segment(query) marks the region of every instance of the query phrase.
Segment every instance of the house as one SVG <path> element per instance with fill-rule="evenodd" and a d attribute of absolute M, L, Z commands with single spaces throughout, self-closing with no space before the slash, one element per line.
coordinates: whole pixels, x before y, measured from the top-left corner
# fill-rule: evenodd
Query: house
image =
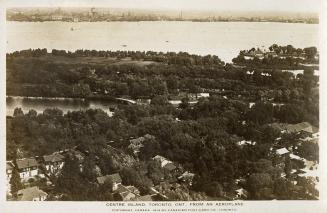
<path fill-rule="evenodd" d="M 282 169 L 284 169 L 285 165 L 285 162 L 287 158 L 287 156 L 289 156 L 290 151 L 285 148 L 281 148 L 276 150 L 275 151 L 276 157 L 274 157 L 274 164 L 278 167 Z"/>
<path fill-rule="evenodd" d="M 58 174 L 58 173 L 62 168 L 64 164 L 64 159 L 66 158 L 62 155 L 58 153 L 53 153 L 55 154 L 47 155 L 43 156 L 43 160 L 45 168 L 47 173 L 54 174 Z"/>
<path fill-rule="evenodd" d="M 306 122 L 301 122 L 303 123 L 294 124 L 290 124 L 286 126 L 286 131 L 290 133 L 296 133 L 300 132 L 304 131 L 302 132 L 314 133 L 314 129 L 312 125 L 310 123 Z"/>
<path fill-rule="evenodd" d="M 140 192 L 136 187 L 132 186 L 126 186 L 126 187 L 128 190 L 136 195 L 140 195 Z"/>
<path fill-rule="evenodd" d="M 247 198 L 248 194 L 248 193 L 244 188 L 240 188 L 236 190 L 235 191 L 236 194 L 235 199 L 242 199 Z"/>
<path fill-rule="evenodd" d="M 16 163 L 19 171 L 20 177 L 20 178 L 24 180 L 29 180 L 27 179 L 32 178 L 38 175 L 39 173 L 38 167 L 39 165 L 35 158 L 33 156 L 32 158 L 28 158 L 20 159 L 16 160 Z"/>
<path fill-rule="evenodd" d="M 161 167 L 163 167 L 168 164 L 173 162 L 171 161 L 170 161 L 164 157 L 159 155 L 156 155 L 156 156 L 152 158 L 154 160 L 160 163 Z"/>
<path fill-rule="evenodd" d="M 301 160 L 304 161 L 305 159 L 300 157 L 300 156 L 290 153 L 292 154 L 289 155 L 291 159 L 297 160 Z"/>
<path fill-rule="evenodd" d="M 115 192 L 114 196 L 116 200 L 122 201 L 126 201 L 135 200 L 139 197 L 140 197 L 140 192 L 136 187 L 132 186 L 125 186 L 121 184 L 120 184 L 115 191 Z"/>
<path fill-rule="evenodd" d="M 257 143 L 254 141 L 249 141 L 244 140 L 237 142 L 237 145 L 242 146 L 247 144 L 250 145 L 254 145 Z"/>
<path fill-rule="evenodd" d="M 210 97 L 210 94 L 208 93 L 197 93 L 197 98 L 201 98 L 204 97 L 205 98 Z"/>
<path fill-rule="evenodd" d="M 276 152 L 277 155 L 282 156 L 290 152 L 285 148 L 280 148 L 282 149 L 277 149 Z"/>
<path fill-rule="evenodd" d="M 168 170 L 170 172 L 176 171 L 177 169 L 177 168 L 174 164 L 170 162 L 170 163 L 165 164 L 163 167 L 164 168 Z"/>
<path fill-rule="evenodd" d="M 193 177 L 194 179 L 195 174 L 187 171 L 185 172 L 180 176 L 179 175 L 178 180 L 188 183 L 190 185 L 192 185 Z"/>
<path fill-rule="evenodd" d="M 97 182 L 102 185 L 103 184 L 108 181 L 111 181 L 113 185 L 112 188 L 113 186 L 112 190 L 114 191 L 118 189 L 118 187 L 122 182 L 122 180 L 119 174 L 118 173 L 114 173 L 116 174 L 109 175 L 98 177 L 97 178 Z"/>
<path fill-rule="evenodd" d="M 270 124 L 269 125 L 269 126 L 278 131 L 282 133 L 284 133 L 285 132 L 286 124 L 282 123 L 272 123 Z"/>
<path fill-rule="evenodd" d="M 46 200 L 46 199 L 48 195 L 47 193 L 41 190 L 36 186 L 32 187 L 26 188 L 25 189 L 19 190 L 17 194 L 18 196 L 18 200 L 21 201 L 42 201 Z"/>
<path fill-rule="evenodd" d="M 178 169 L 173 162 L 169 160 L 162 156 L 158 155 L 156 155 L 156 156 L 152 158 L 154 160 L 160 163 L 161 167 L 166 169 L 170 172 L 177 172 L 178 170 Z"/>
<path fill-rule="evenodd" d="M 130 145 L 127 147 L 132 150 L 135 155 L 139 153 L 141 148 L 143 147 L 143 142 L 147 140 L 154 139 L 155 139 L 155 137 L 151 135 L 147 134 L 142 137 L 141 137 L 135 139 L 131 139 L 130 141 Z"/>
<path fill-rule="evenodd" d="M 69 150 L 68 153 L 70 156 L 71 157 L 72 157 L 78 160 L 79 165 L 81 173 L 83 170 L 83 164 L 85 156 L 82 152 L 78 151 L 79 150 L 71 149 L 73 150 Z"/>

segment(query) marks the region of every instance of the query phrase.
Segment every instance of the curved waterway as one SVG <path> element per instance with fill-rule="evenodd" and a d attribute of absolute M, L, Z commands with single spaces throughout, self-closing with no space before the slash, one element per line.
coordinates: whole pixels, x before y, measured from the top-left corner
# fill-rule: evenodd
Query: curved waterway
<path fill-rule="evenodd" d="M 12 116 L 14 112 L 15 108 L 21 108 L 25 114 L 30 110 L 33 109 L 38 113 L 42 113 L 45 109 L 49 109 L 56 108 L 62 110 L 64 114 L 70 111 L 74 111 L 92 109 L 101 109 L 105 112 L 110 116 L 112 116 L 114 112 L 110 111 L 110 107 L 113 106 L 113 102 L 100 100 L 87 100 L 79 98 L 55 98 L 33 97 L 9 96 L 6 96 L 6 116 Z"/>

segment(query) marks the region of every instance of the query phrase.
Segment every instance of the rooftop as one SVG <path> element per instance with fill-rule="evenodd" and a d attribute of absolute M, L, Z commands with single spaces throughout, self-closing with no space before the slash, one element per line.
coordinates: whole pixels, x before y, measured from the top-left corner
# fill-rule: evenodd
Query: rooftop
<path fill-rule="evenodd" d="M 288 153 L 290 152 L 285 148 L 280 148 L 282 149 L 277 149 L 276 152 L 276 154 L 281 155 Z"/>
<path fill-rule="evenodd" d="M 34 198 L 37 198 L 49 195 L 45 192 L 41 190 L 36 186 L 33 187 L 25 188 L 26 189 L 19 190 L 17 194 L 18 194 L 19 200 L 24 201 L 33 201 Z"/>
<path fill-rule="evenodd" d="M 35 158 L 33 156 L 32 158 L 28 158 L 20 159 L 16 160 L 16 164 L 17 162 L 18 169 L 22 169 L 27 168 L 38 166 L 38 164 Z"/>
<path fill-rule="evenodd" d="M 55 154 L 47 155 L 43 156 L 44 161 L 47 162 L 59 162 L 64 161 L 64 158 L 66 158 L 62 155 L 58 153 L 53 153 Z"/>
<path fill-rule="evenodd" d="M 168 164 L 164 165 L 164 168 L 170 171 L 174 170 L 175 168 L 176 170 L 176 166 L 172 163 L 166 163 Z"/>
<path fill-rule="evenodd" d="M 112 181 L 114 184 L 114 182 L 119 183 L 123 182 L 122 181 L 122 180 L 119 174 L 118 173 L 114 173 L 116 174 L 109 175 L 98 177 L 97 176 L 97 180 L 99 184 L 103 184 L 107 181 Z"/>
<path fill-rule="evenodd" d="M 6 170 L 12 170 L 14 166 L 11 161 L 7 161 L 6 164 Z"/>
<path fill-rule="evenodd" d="M 311 124 L 307 122 L 301 122 L 303 123 L 294 124 L 290 124 L 286 126 L 286 130 L 290 132 L 298 132 L 303 131 L 311 133 L 313 133 L 313 128 Z"/>

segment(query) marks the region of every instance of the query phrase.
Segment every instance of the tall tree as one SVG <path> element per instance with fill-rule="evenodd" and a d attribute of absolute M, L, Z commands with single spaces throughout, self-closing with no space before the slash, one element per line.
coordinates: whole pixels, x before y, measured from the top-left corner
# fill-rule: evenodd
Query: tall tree
<path fill-rule="evenodd" d="M 17 165 L 15 165 L 13 169 L 11 178 L 10 179 L 10 183 L 9 181 L 11 188 L 11 193 L 15 199 L 16 197 L 17 199 L 17 194 L 19 190 L 23 188 L 23 183 L 22 185 L 21 181 L 18 169 L 17 170 Z"/>

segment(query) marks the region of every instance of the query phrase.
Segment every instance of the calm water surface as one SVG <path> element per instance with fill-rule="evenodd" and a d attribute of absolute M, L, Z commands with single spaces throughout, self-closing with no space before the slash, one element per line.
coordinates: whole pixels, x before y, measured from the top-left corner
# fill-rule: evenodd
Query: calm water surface
<path fill-rule="evenodd" d="M 285 45 L 290 44 L 296 47 L 318 46 L 318 25 L 314 24 L 284 23 L 246 22 L 166 22 L 80 22 L 76 23 L 64 22 L 7 22 L 7 52 L 31 48 L 39 48 L 72 50 L 81 49 L 114 50 L 169 51 L 185 51 L 191 53 L 203 55 L 210 54 L 218 55 L 223 61 L 230 62 L 232 58 L 236 57 L 240 50 L 264 46 L 267 48 L 272 44 L 276 43 L 280 45 Z"/>
<path fill-rule="evenodd" d="M 101 109 L 106 112 L 110 116 L 114 115 L 109 109 L 110 106 L 112 106 L 112 103 L 104 101 L 87 101 L 82 99 L 62 98 L 45 98 L 39 97 L 41 98 L 30 97 L 8 96 L 6 99 L 6 116 L 12 116 L 16 107 L 22 109 L 24 113 L 28 113 L 29 110 L 34 109 L 38 113 L 42 113 L 45 109 L 50 108 L 57 108 L 63 111 L 64 114 L 70 111 L 74 111 L 92 109 Z"/>

